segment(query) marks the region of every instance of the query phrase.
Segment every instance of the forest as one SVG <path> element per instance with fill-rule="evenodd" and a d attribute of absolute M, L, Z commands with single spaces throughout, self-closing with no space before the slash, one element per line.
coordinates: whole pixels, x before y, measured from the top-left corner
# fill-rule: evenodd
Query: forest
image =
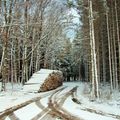
<path fill-rule="evenodd" d="M 99 88 L 100 84 L 107 85 L 105 84 L 110 84 L 110 92 L 112 93 L 114 89 L 120 91 L 120 6 L 120 0 L 0 0 L 0 77 L 2 84 L 2 90 L 4 91 L 6 88 L 6 83 L 11 82 L 12 84 L 16 83 L 20 83 L 24 84 L 31 77 L 33 73 L 41 69 L 42 68 L 60 70 L 63 72 L 64 77 L 64 81 L 78 81 L 89 82 L 91 85 L 91 89 L 95 98 L 99 98 L 100 96 Z M 76 17 L 79 22 L 75 22 Z M 72 35 L 75 38 L 71 38 Z"/>

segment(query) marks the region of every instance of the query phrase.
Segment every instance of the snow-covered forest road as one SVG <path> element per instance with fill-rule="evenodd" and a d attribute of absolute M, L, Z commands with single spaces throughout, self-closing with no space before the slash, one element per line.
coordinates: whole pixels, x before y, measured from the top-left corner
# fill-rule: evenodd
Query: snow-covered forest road
<path fill-rule="evenodd" d="M 34 120 L 45 120 L 49 118 L 49 120 L 55 119 L 59 117 L 59 118 L 72 120 L 73 118 L 77 120 L 77 119 L 79 120 L 79 118 L 76 117 L 63 108 L 62 107 L 62 106 L 67 98 L 70 96 L 74 97 L 74 93 L 76 92 L 77 88 L 78 87 L 74 87 L 65 93 L 63 94 L 61 94 L 62 92 L 66 87 L 61 87 L 63 88 L 60 88 L 56 90 L 55 91 L 48 94 L 49 93 L 42 95 L 44 96 L 34 98 L 31 100 L 25 102 L 16 106 L 12 107 L 8 109 L 3 112 L 0 112 L 0 118 L 5 120 L 8 115 L 11 120 L 16 120 L 20 119 L 13 113 L 17 110 L 21 109 L 26 106 L 34 102 L 36 103 L 34 104 L 42 110 L 41 112 L 40 112 L 31 119 Z M 43 100 L 47 98 L 48 99 L 48 103 L 47 103 L 48 105 L 47 106 L 42 103 L 41 101 L 45 101 Z"/>
<path fill-rule="evenodd" d="M 120 0 L 0 0 L 0 120 L 51 120 L 49 119 L 58 120 L 120 120 Z"/>
<path fill-rule="evenodd" d="M 96 108 L 95 106 L 88 106 L 86 100 L 81 97 L 81 94 L 79 97 L 80 91 L 81 89 L 81 92 L 83 88 L 78 83 L 78 87 L 77 84 L 71 84 L 73 85 L 66 83 L 63 86 L 51 91 L 42 93 L 24 93 L 20 95 L 16 96 L 16 98 L 12 98 L 10 99 L 14 102 L 12 104 L 16 101 L 18 101 L 17 104 L 7 108 L 7 109 L 0 112 L 0 120 L 97 120 L 95 119 L 102 120 L 119 120 L 120 118 L 119 109 L 113 108 L 112 110 L 114 111 L 107 110 L 111 107 L 106 108 L 108 109 L 106 110 L 105 111 L 106 107 L 105 105 L 103 109 L 98 108 L 100 107 Z M 20 102 L 23 99 L 18 97 L 19 96 L 23 97 L 24 101 Z M 25 98 L 28 98 L 28 96 L 32 96 L 32 97 L 26 100 Z M 1 98 L 5 96 L 3 95 L 4 96 L 0 96 Z M 8 95 L 7 98 L 9 99 Z"/>
<path fill-rule="evenodd" d="M 72 88 L 72 89 L 65 93 L 60 95 L 60 93 L 66 88 L 64 87 L 60 89 L 55 91 L 53 94 L 51 94 L 48 100 L 48 107 L 44 108 L 46 107 L 42 106 L 42 103 L 41 105 L 39 101 L 38 106 L 43 109 L 43 111 L 34 118 L 31 120 L 38 120 L 36 119 L 46 120 L 51 118 L 51 120 L 53 120 L 59 118 L 67 120 L 74 120 L 72 119 L 76 120 L 80 120 L 79 117 L 76 117 L 70 113 L 62 107 L 66 99 L 70 96 L 74 97 L 74 93 L 75 93 L 77 89 L 76 89 L 77 87 Z"/>

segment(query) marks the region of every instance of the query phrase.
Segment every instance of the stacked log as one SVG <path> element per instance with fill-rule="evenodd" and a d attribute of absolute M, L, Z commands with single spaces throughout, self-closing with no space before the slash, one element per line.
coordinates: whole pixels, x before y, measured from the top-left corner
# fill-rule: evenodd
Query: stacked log
<path fill-rule="evenodd" d="M 44 82 L 40 87 L 39 91 L 37 92 L 43 92 L 55 89 L 60 86 L 62 86 L 63 81 L 63 77 L 62 72 L 58 71 L 53 71 L 53 72 L 49 74 L 47 78 L 46 78 Z"/>

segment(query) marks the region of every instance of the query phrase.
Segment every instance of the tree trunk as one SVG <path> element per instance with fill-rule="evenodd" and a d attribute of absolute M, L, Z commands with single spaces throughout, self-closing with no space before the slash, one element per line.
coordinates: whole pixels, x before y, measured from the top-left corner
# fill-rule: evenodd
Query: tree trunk
<path fill-rule="evenodd" d="M 117 89 L 118 89 L 118 77 L 117 70 L 118 72 L 117 67 L 117 63 L 116 50 L 116 44 L 115 31 L 115 22 L 114 17 L 115 19 L 114 14 L 114 7 L 112 6 L 114 6 L 112 2 L 111 1 L 112 5 L 111 3 L 112 7 L 111 10 L 112 8 L 112 21 L 113 29 L 112 27 L 113 37 L 113 41 L 111 45 L 113 46 L 113 58 L 114 64 L 113 62 L 114 72 L 113 70 L 114 78 L 114 88 Z"/>
<path fill-rule="evenodd" d="M 89 20 L 90 24 L 90 35 L 91 49 L 91 53 L 92 67 L 92 89 L 93 95 L 97 98 L 99 98 L 99 90 L 98 86 L 99 88 L 98 83 L 98 75 L 97 64 L 96 55 L 95 44 L 94 29 L 93 14 L 92 5 L 92 1 L 90 0 L 89 3 L 90 9 L 89 7 L 90 11 L 90 22 Z"/>
<path fill-rule="evenodd" d="M 108 12 L 107 10 L 106 12 L 106 17 L 107 31 L 108 42 L 109 56 L 109 69 L 110 77 L 111 87 L 111 91 L 113 91 L 113 86 L 112 73 L 111 60 L 111 51 L 110 38 L 109 25 Z"/>
<path fill-rule="evenodd" d="M 117 31 L 117 35 L 118 49 L 118 54 L 119 58 L 118 56 L 119 62 L 118 69 L 119 67 L 118 73 L 119 71 L 118 76 L 119 74 L 117 81 L 116 81 L 118 84 L 118 78 L 120 81 L 120 36 L 119 32 L 120 32 L 119 30 L 118 17 L 117 5 L 116 0 L 115 1 L 115 13 L 116 21 Z"/>

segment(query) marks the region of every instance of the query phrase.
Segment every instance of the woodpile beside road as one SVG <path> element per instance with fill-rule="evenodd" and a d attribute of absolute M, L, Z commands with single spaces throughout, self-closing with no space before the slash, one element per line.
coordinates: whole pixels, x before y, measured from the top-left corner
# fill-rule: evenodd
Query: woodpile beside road
<path fill-rule="evenodd" d="M 47 78 L 46 78 L 44 82 L 40 87 L 39 92 L 43 92 L 47 91 L 52 90 L 62 85 L 63 81 L 63 76 L 61 71 L 53 71 L 53 72 L 49 74 Z"/>
<path fill-rule="evenodd" d="M 43 92 L 47 91 L 52 90 L 62 85 L 63 79 L 63 75 L 61 71 L 57 70 L 41 69 L 41 70 L 33 74 L 31 78 L 26 82 L 23 88 L 23 91 L 28 92 Z"/>

